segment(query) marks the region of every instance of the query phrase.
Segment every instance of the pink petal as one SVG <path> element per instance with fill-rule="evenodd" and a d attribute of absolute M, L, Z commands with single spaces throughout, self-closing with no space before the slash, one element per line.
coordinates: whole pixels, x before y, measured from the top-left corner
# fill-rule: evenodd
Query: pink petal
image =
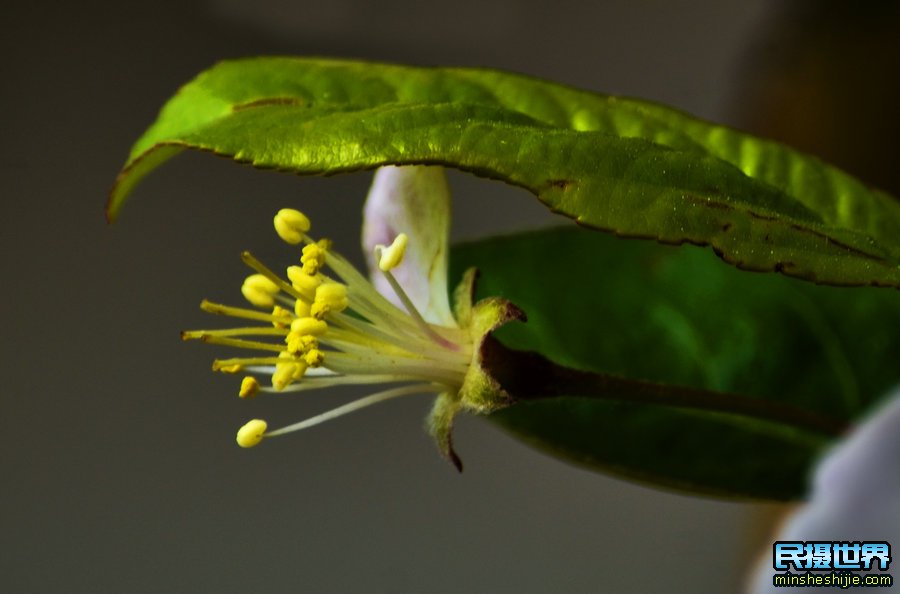
<path fill-rule="evenodd" d="M 450 213 L 450 193 L 443 167 L 435 166 L 382 167 L 376 171 L 365 205 L 362 241 L 373 283 L 378 291 L 399 306 L 400 302 L 379 270 L 374 255 L 375 245 L 389 245 L 399 233 L 407 233 L 409 240 L 404 260 L 392 272 L 427 322 L 448 326 L 455 325 L 449 304 L 447 286 L 447 266 Z"/>

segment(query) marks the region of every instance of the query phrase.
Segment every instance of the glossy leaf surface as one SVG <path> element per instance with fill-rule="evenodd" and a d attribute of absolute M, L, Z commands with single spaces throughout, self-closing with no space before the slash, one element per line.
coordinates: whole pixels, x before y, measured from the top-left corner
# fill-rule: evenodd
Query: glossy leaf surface
<path fill-rule="evenodd" d="M 461 246 L 454 251 L 453 272 L 477 265 L 482 272 L 478 295 L 506 297 L 524 309 L 529 322 L 502 327 L 497 335 L 507 346 L 538 352 L 562 365 L 625 377 L 746 395 L 765 401 L 785 403 L 848 425 L 900 380 L 900 293 L 877 289 L 816 286 L 775 274 L 750 274 L 723 265 L 708 251 L 688 246 L 680 248 L 586 232 L 572 228 L 500 238 Z M 489 417 L 524 440 L 571 461 L 637 479 L 696 492 L 745 497 L 792 499 L 806 493 L 808 469 L 830 439 L 815 432 L 741 416 L 665 406 L 638 405 L 574 395 L 516 404 Z"/>
<path fill-rule="evenodd" d="M 420 68 L 345 61 L 290 58 L 260 58 L 219 63 L 182 88 L 135 146 L 112 192 L 107 214 L 114 220 L 130 192 L 145 175 L 186 148 L 208 151 L 256 166 L 309 174 L 330 174 L 391 164 L 438 163 L 526 188 L 550 208 L 589 227 L 668 242 L 709 245 L 729 263 L 751 270 L 777 270 L 792 276 L 829 284 L 900 286 L 900 202 L 815 159 L 782 146 L 693 118 L 677 110 L 643 101 L 600 95 L 518 75 L 478 69 Z"/>

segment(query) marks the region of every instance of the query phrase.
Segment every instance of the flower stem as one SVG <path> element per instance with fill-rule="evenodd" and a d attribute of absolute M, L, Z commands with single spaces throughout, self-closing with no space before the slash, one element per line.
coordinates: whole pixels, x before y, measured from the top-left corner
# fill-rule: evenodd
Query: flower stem
<path fill-rule="evenodd" d="M 484 367 L 510 396 L 512 403 L 524 401 L 562 397 L 580 397 L 640 404 L 651 404 L 737 415 L 785 425 L 833 437 L 841 436 L 848 427 L 847 423 L 786 403 L 730 393 L 660 383 L 568 368 L 557 364 L 537 353 L 508 349 L 493 338 L 483 344 L 481 352 Z"/>

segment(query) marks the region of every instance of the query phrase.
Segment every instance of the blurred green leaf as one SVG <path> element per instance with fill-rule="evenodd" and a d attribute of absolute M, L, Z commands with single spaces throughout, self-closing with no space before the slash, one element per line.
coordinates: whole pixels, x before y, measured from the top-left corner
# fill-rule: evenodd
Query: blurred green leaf
<path fill-rule="evenodd" d="M 895 198 L 867 188 L 855 179 L 810 157 L 785 147 L 696 119 L 673 109 L 643 101 L 600 95 L 518 75 L 478 69 L 420 68 L 334 60 L 286 58 L 259 58 L 220 63 L 183 87 L 164 107 L 158 119 L 136 143 L 111 193 L 107 216 L 114 220 L 128 195 L 145 175 L 186 148 L 207 151 L 257 166 L 308 174 L 330 174 L 391 164 L 432 163 L 450 166 L 527 188 L 549 207 L 589 227 L 668 242 L 709 245 L 729 263 L 751 270 L 777 270 L 792 276 L 829 284 L 900 286 L 900 204 Z"/>
<path fill-rule="evenodd" d="M 540 353 L 560 365 L 636 379 L 744 395 L 763 401 L 786 404 L 833 420 L 851 422 L 900 380 L 900 293 L 870 288 L 821 287 L 775 274 L 748 274 L 720 264 L 710 252 L 690 246 L 679 248 L 570 229 L 560 229 L 481 241 L 456 248 L 451 262 L 454 276 L 470 265 L 482 270 L 478 295 L 506 297 L 528 314 L 528 323 L 503 326 L 496 335 L 506 346 Z M 732 414 L 610 401 L 575 395 L 518 403 L 489 417 L 524 440 L 574 462 L 656 484 L 711 494 L 786 499 L 803 496 L 811 463 L 829 441 L 827 437 L 805 429 Z"/>

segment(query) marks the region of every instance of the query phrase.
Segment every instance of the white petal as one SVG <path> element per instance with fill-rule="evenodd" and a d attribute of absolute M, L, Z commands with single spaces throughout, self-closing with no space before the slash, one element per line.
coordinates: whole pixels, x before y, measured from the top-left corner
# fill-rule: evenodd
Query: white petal
<path fill-rule="evenodd" d="M 447 286 L 447 267 L 450 214 L 450 195 L 445 173 L 441 166 L 404 166 L 400 167 L 383 167 L 376 171 L 365 205 L 362 244 L 376 289 L 399 306 L 400 302 L 379 270 L 373 252 L 375 245 L 390 245 L 398 233 L 407 233 L 409 240 L 404 259 L 392 272 L 427 322 L 449 326 L 455 325 L 449 305 Z"/>
<path fill-rule="evenodd" d="M 816 469 L 810 501 L 788 520 L 775 540 L 804 541 L 887 541 L 893 545 L 900 542 L 900 420 L 900 389 L 896 389 L 890 398 L 823 458 Z M 790 588 L 774 588 L 771 577 L 777 572 L 772 566 L 772 549 L 764 552 L 766 561 L 753 578 L 751 593 L 757 594 L 795 591 Z"/>

